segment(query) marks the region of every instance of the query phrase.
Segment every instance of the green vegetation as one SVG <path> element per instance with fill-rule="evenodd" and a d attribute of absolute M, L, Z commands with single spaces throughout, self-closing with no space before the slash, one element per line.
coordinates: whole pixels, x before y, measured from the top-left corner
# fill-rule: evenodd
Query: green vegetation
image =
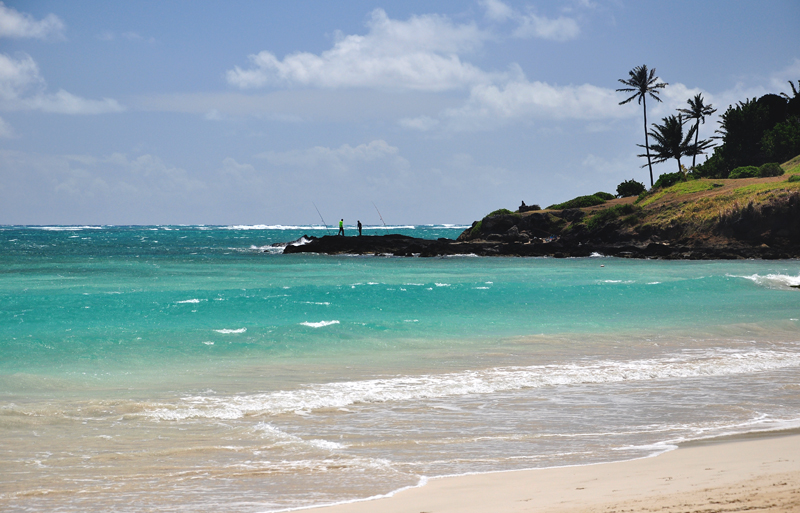
<path fill-rule="evenodd" d="M 667 188 L 677 183 L 687 181 L 687 179 L 683 172 L 679 171 L 672 173 L 666 173 L 661 175 L 656 182 L 654 186 L 656 188 Z"/>
<path fill-rule="evenodd" d="M 767 177 L 782 176 L 784 173 L 784 171 L 780 164 L 776 163 L 766 163 L 759 167 L 759 177 Z"/>
<path fill-rule="evenodd" d="M 787 174 L 800 174 L 800 154 L 798 156 L 785 163 L 781 166 Z"/>
<path fill-rule="evenodd" d="M 470 237 L 477 237 L 480 233 L 482 229 L 482 220 L 476 223 L 472 228 L 470 232 Z"/>
<path fill-rule="evenodd" d="M 602 199 L 606 201 L 611 200 L 616 198 L 616 196 L 612 194 L 605 192 L 600 191 L 602 192 L 597 192 L 593 194 L 593 195 Z"/>
<path fill-rule="evenodd" d="M 723 184 L 713 182 L 706 180 L 694 180 L 692 181 L 686 181 L 677 183 L 669 187 L 659 190 L 654 190 L 647 193 L 642 193 L 634 203 L 639 205 L 645 207 L 655 202 L 669 194 L 676 196 L 686 195 L 713 189 Z"/>
<path fill-rule="evenodd" d="M 733 179 L 750 178 L 754 178 L 759 176 L 759 168 L 755 166 L 743 166 L 732 170 L 728 178 Z"/>
<path fill-rule="evenodd" d="M 758 166 L 770 162 L 783 162 L 800 153 L 800 92 L 790 80 L 793 96 L 771 94 L 747 100 L 729 108 L 721 117 L 719 132 L 723 142 L 709 159 L 694 170 L 698 176 L 718 178 L 727 178 L 734 169 L 745 166 Z"/>
<path fill-rule="evenodd" d="M 695 139 L 694 148 L 700 148 L 699 133 L 699 126 L 701 122 L 704 124 L 705 116 L 709 116 L 717 110 L 713 109 L 711 104 L 705 105 L 701 94 L 697 94 L 693 99 L 686 100 L 690 107 L 687 109 L 678 109 L 681 113 L 686 114 L 687 119 L 695 119 Z M 692 154 L 692 168 L 695 168 L 696 164 L 696 155 L 702 152 L 696 151 Z M 707 142 L 705 150 L 710 144 L 710 142 Z"/>
<path fill-rule="evenodd" d="M 601 210 L 590 217 L 586 222 L 587 227 L 591 230 L 606 224 L 624 215 L 628 217 L 623 218 L 623 223 L 628 224 L 633 224 L 639 219 L 639 215 L 642 211 L 641 207 L 628 204 L 614 206 L 606 209 Z"/>
<path fill-rule="evenodd" d="M 679 183 L 669 188 L 667 192 L 672 193 L 678 196 L 700 192 L 713 189 L 713 188 L 721 186 L 721 184 L 705 180 L 698 180 L 696 181 L 692 181 Z"/>
<path fill-rule="evenodd" d="M 623 197 L 638 196 L 646 190 L 645 185 L 632 179 L 623 182 L 618 185 L 616 191 L 618 197 Z"/>
<path fill-rule="evenodd" d="M 696 144 L 691 141 L 697 130 L 697 125 L 693 126 L 684 137 L 683 132 L 683 121 L 681 115 L 676 116 L 671 115 L 663 118 L 663 125 L 653 124 L 653 130 L 648 134 L 656 140 L 651 147 L 654 153 L 655 163 L 661 163 L 673 158 L 677 160 L 678 172 L 682 174 L 682 168 L 680 160 L 682 156 L 693 156 L 699 153 L 703 153 L 712 143 L 707 140 L 700 141 Z M 637 155 L 641 157 L 646 155 Z"/>
<path fill-rule="evenodd" d="M 787 181 L 790 182 L 800 182 L 800 174 L 792 174 L 794 175 L 790 175 Z"/>
<path fill-rule="evenodd" d="M 501 208 L 490 213 L 485 216 L 484 217 L 484 218 L 489 217 L 491 217 L 499 215 L 514 215 L 515 213 L 507 209 L 503 208 Z"/>
<path fill-rule="evenodd" d="M 647 65 L 641 65 L 633 68 L 629 73 L 630 78 L 628 80 L 618 79 L 619 82 L 630 87 L 617 89 L 618 92 L 634 93 L 630 97 L 620 103 L 620 105 L 628 103 L 634 99 L 637 99 L 638 104 L 643 105 L 644 121 L 645 143 L 646 153 L 650 175 L 651 187 L 653 186 L 653 175 L 647 128 L 646 105 L 646 99 L 648 95 L 656 101 L 661 102 L 659 95 L 659 90 L 669 84 L 658 82 L 659 78 L 655 76 L 655 68 L 648 70 Z"/>
<path fill-rule="evenodd" d="M 762 178 L 767 177 L 780 176 L 784 174 L 783 168 L 778 163 L 766 163 L 759 167 L 753 166 L 744 166 L 734 169 L 729 176 L 730 179 L 750 178 Z"/>
<path fill-rule="evenodd" d="M 566 202 L 548 206 L 547 209 L 554 210 L 560 210 L 572 208 L 584 208 L 602 204 L 606 202 L 606 200 L 595 195 L 589 195 L 587 196 L 580 196 Z"/>

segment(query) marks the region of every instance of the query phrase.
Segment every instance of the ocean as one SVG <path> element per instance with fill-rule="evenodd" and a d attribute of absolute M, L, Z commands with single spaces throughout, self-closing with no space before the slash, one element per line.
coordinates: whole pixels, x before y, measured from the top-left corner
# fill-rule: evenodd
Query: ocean
<path fill-rule="evenodd" d="M 0 238 L 0 511 L 275 512 L 383 496 L 438 476 L 595 463 L 647 457 L 672 449 L 679 442 L 730 434 L 800 427 L 800 288 L 800 261 L 670 261 L 593 258 L 401 258 L 373 256 L 282 255 L 279 243 L 327 233 L 319 226 L 2 226 Z M 429 238 L 455 238 L 466 226 L 365 227 L 365 234 L 400 233 Z"/>

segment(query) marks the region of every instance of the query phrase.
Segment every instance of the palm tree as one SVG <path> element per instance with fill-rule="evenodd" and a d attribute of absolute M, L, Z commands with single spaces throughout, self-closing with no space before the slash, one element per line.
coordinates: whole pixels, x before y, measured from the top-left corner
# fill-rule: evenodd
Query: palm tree
<path fill-rule="evenodd" d="M 704 121 L 705 116 L 709 116 L 717 110 L 713 109 L 711 104 L 705 105 L 701 94 L 697 94 L 693 99 L 686 100 L 690 107 L 687 109 L 677 109 L 682 113 L 687 114 L 687 119 L 695 119 L 695 146 L 698 146 L 699 142 L 699 123 Z M 693 156 L 692 168 L 695 168 L 696 156 L 696 152 Z"/>
<path fill-rule="evenodd" d="M 646 96 L 649 95 L 658 102 L 662 101 L 658 96 L 658 89 L 663 88 L 669 84 L 658 82 L 659 78 L 655 76 L 655 68 L 649 71 L 646 65 L 636 67 L 629 72 L 630 78 L 627 80 L 619 79 L 619 82 L 630 87 L 617 89 L 618 92 L 626 92 L 634 94 L 619 104 L 625 104 L 636 98 L 639 104 L 643 105 L 644 117 L 645 145 L 651 181 L 651 188 L 653 185 L 653 176 L 647 129 L 646 106 Z"/>
<path fill-rule="evenodd" d="M 654 162 L 660 163 L 674 157 L 678 164 L 678 172 L 682 171 L 680 160 L 682 156 L 693 156 L 706 150 L 711 142 L 705 140 L 698 143 L 691 143 L 697 129 L 696 125 L 691 128 L 686 136 L 683 135 L 683 121 L 681 116 L 671 115 L 663 119 L 663 125 L 653 124 L 653 130 L 648 134 L 656 140 L 652 146 Z M 644 158 L 645 154 L 637 156 Z"/>

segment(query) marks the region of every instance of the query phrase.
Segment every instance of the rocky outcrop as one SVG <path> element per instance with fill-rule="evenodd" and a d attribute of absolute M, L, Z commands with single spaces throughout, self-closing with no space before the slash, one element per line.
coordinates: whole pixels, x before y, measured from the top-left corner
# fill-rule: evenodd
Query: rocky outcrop
<path fill-rule="evenodd" d="M 306 244 L 296 246 L 288 245 L 283 254 L 312 253 L 335 255 L 349 254 L 353 255 L 437 257 L 461 255 L 539 257 L 584 257 L 599 255 L 631 258 L 688 259 L 784 259 L 800 257 L 800 246 L 775 248 L 764 245 L 758 246 L 708 243 L 700 244 L 690 241 L 674 243 L 661 241 L 604 243 L 600 242 L 584 242 L 574 239 L 535 240 L 530 242 L 514 241 L 459 241 L 448 239 L 429 240 L 397 235 L 354 237 L 324 236 L 319 238 L 307 237 L 310 241 Z"/>
<path fill-rule="evenodd" d="M 629 202 L 586 209 L 571 209 L 493 214 L 475 222 L 455 240 L 446 239 L 428 240 L 399 235 L 351 237 L 329 236 L 318 238 L 305 236 L 308 242 L 302 245 L 288 245 L 283 253 L 359 254 L 426 257 L 471 254 L 481 256 L 585 257 L 593 254 L 637 258 L 682 259 L 734 259 L 745 258 L 778 259 L 800 258 L 800 192 L 789 192 L 770 197 L 759 203 L 737 204 L 712 216 L 681 216 L 681 206 L 642 208 Z"/>

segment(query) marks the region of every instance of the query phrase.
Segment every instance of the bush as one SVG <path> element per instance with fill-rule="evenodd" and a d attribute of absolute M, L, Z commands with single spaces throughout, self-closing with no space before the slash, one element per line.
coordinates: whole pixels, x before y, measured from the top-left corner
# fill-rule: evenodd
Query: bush
<path fill-rule="evenodd" d="M 555 210 L 560 210 L 572 208 L 580 208 L 589 207 L 605 203 L 606 200 L 603 199 L 594 195 L 587 196 L 580 196 L 566 202 L 559 204 L 554 204 L 547 207 L 548 209 Z"/>
<path fill-rule="evenodd" d="M 632 179 L 623 182 L 618 185 L 616 191 L 618 197 L 623 197 L 638 196 L 646 190 L 645 185 Z"/>
<path fill-rule="evenodd" d="M 759 177 L 766 177 L 783 176 L 784 172 L 783 168 L 777 163 L 766 163 L 759 167 Z"/>
<path fill-rule="evenodd" d="M 759 177 L 759 168 L 755 166 L 741 166 L 743 167 L 738 167 L 732 170 L 729 176 L 730 179 L 734 179 L 751 178 Z"/>
<path fill-rule="evenodd" d="M 475 223 L 470 232 L 470 237 L 477 237 L 480 233 L 482 229 L 482 220 Z"/>
<path fill-rule="evenodd" d="M 491 217 L 499 215 L 508 215 L 513 214 L 513 212 L 507 209 L 503 208 L 496 210 L 486 215 L 485 217 Z"/>
<path fill-rule="evenodd" d="M 789 176 L 789 177 L 787 181 L 790 182 L 800 182 L 800 174 L 796 174 Z"/>
<path fill-rule="evenodd" d="M 606 192 L 597 192 L 593 195 L 607 201 L 610 200 L 615 199 L 616 196 Z"/>
<path fill-rule="evenodd" d="M 654 188 L 667 188 L 678 183 L 687 181 L 686 176 L 681 172 L 677 172 L 673 173 L 667 173 L 660 175 L 654 185 Z"/>

